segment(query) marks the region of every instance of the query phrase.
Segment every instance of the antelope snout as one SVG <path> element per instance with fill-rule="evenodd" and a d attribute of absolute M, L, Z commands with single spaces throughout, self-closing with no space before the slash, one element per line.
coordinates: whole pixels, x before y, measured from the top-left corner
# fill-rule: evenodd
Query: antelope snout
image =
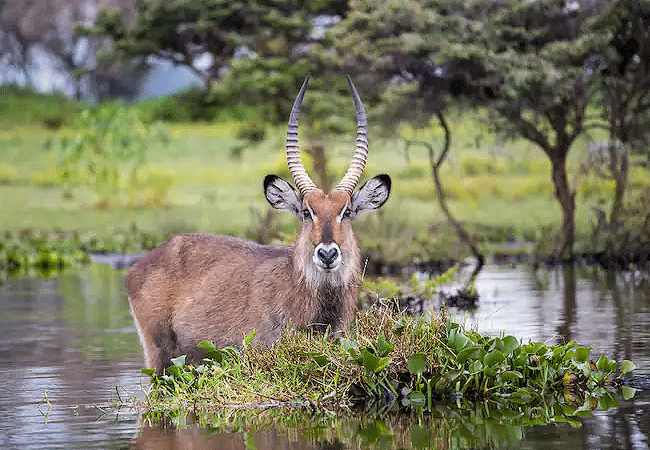
<path fill-rule="evenodd" d="M 327 270 L 335 270 L 341 263 L 340 247 L 335 243 L 329 243 L 327 244 L 321 243 L 315 248 L 313 258 L 315 264 L 322 269 Z"/>

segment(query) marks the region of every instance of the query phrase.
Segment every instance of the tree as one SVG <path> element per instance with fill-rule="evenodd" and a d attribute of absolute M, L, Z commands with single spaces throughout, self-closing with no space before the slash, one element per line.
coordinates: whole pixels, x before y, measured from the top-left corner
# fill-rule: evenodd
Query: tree
<path fill-rule="evenodd" d="M 585 23 L 592 13 L 583 3 L 560 0 L 541 0 L 532 2 L 499 0 L 469 4 L 457 26 L 449 37 L 449 44 L 441 49 L 445 58 L 449 63 L 462 61 L 485 69 L 483 74 L 468 76 L 468 81 L 488 105 L 492 114 L 492 122 L 497 130 L 511 136 L 519 136 L 534 143 L 544 152 L 551 162 L 551 175 L 556 197 L 561 207 L 562 224 L 556 251 L 557 257 L 572 257 L 575 237 L 575 193 L 567 178 L 567 156 L 577 137 L 584 131 L 587 106 L 592 97 L 585 66 L 599 37 L 594 31 L 583 28 Z"/>
<path fill-rule="evenodd" d="M 467 294 L 483 264 L 484 258 L 475 239 L 453 215 L 447 204 L 445 191 L 440 176 L 440 170 L 451 148 L 451 132 L 445 116 L 450 94 L 459 95 L 463 90 L 454 91 L 459 73 L 455 67 L 449 66 L 443 71 L 435 62 L 445 35 L 455 24 L 456 18 L 448 12 L 460 8 L 461 3 L 455 4 L 449 1 L 358 0 L 350 2 L 350 9 L 346 17 L 332 30 L 332 43 L 338 51 L 337 57 L 329 60 L 340 66 L 342 71 L 355 73 L 370 100 L 377 104 L 373 117 L 385 135 L 394 135 L 399 124 L 407 121 L 418 127 L 430 127 L 432 119 L 436 120 L 444 131 L 444 143 L 438 153 L 428 141 L 406 139 L 406 149 L 416 144 L 427 149 L 433 182 L 439 206 L 461 240 L 477 259 L 476 269 L 460 293 Z M 326 48 L 324 54 L 331 55 L 330 49 Z"/>
<path fill-rule="evenodd" d="M 607 176 L 615 181 L 615 190 L 607 220 L 609 227 L 614 227 L 619 218 L 624 201 L 628 176 L 629 153 L 646 154 L 649 158 L 648 143 L 650 135 L 647 131 L 650 127 L 650 1 L 621 0 L 613 2 L 605 2 L 600 13 L 596 15 L 589 24 L 594 31 L 602 36 L 600 43 L 591 57 L 592 69 L 594 73 L 593 82 L 600 94 L 597 98 L 604 124 L 597 124 L 607 130 L 609 136 L 606 144 L 593 147 L 600 149 L 594 156 L 601 159 L 601 166 L 606 167 Z"/>

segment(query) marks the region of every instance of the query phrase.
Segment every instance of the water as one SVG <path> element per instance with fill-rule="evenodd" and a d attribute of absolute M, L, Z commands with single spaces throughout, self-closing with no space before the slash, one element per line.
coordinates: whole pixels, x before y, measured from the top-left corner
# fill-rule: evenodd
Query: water
<path fill-rule="evenodd" d="M 110 448 L 167 449 L 375 448 L 519 448 L 535 450 L 568 447 L 575 449 L 647 449 L 650 435 L 650 391 L 641 391 L 631 402 L 622 402 L 620 407 L 583 420 L 580 428 L 554 424 L 541 427 L 507 426 L 479 404 L 471 411 L 441 405 L 436 414 L 414 417 L 369 414 L 338 416 L 316 415 L 300 411 L 288 412 L 266 411 L 244 418 L 231 411 L 198 417 L 163 418 L 116 406 L 119 398 L 142 396 L 148 380 L 140 375 L 143 357 L 128 309 L 123 286 L 124 272 L 97 263 L 83 270 L 50 279 L 34 277 L 9 278 L 0 289 L 0 449 Z M 455 312 L 457 318 L 487 334 L 505 331 L 520 338 L 556 342 L 573 339 L 619 360 L 630 359 L 638 365 L 637 376 L 650 377 L 650 290 L 647 285 L 635 285 L 629 274 L 614 275 L 591 269 L 558 269 L 534 271 L 527 267 L 488 267 L 479 276 L 477 285 L 481 298 L 477 310 Z"/>

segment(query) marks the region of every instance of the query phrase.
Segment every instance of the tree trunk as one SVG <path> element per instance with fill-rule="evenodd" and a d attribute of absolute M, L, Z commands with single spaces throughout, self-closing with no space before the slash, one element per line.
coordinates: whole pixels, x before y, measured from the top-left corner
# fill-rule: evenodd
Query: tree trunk
<path fill-rule="evenodd" d="M 616 173 L 613 173 L 615 181 L 615 189 L 610 212 L 609 219 L 609 224 L 613 226 L 619 220 L 619 216 L 623 206 L 623 201 L 627 185 L 628 171 L 628 161 L 626 153 L 619 155 L 620 163 Z"/>
<path fill-rule="evenodd" d="M 332 184 L 327 165 L 327 159 L 323 143 L 319 140 L 311 140 L 305 151 L 312 157 L 312 167 L 314 176 L 317 186 L 326 192 L 330 190 Z"/>
<path fill-rule="evenodd" d="M 559 238 L 559 244 L 556 250 L 556 258 L 560 259 L 565 257 L 569 258 L 573 258 L 573 249 L 575 238 L 575 194 L 571 189 L 568 182 L 566 168 L 566 157 L 568 152 L 559 151 L 557 156 L 550 158 L 552 167 L 552 179 L 555 189 L 555 195 L 560 204 L 562 212 L 562 227 Z"/>

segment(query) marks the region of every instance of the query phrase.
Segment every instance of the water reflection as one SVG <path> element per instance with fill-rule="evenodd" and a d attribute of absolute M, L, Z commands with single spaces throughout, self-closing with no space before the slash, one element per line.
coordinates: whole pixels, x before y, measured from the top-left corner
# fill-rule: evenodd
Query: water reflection
<path fill-rule="evenodd" d="M 619 361 L 630 359 L 638 365 L 637 374 L 650 375 L 650 289 L 647 284 L 636 285 L 630 278 L 630 274 L 606 272 L 594 267 L 566 266 L 545 270 L 534 270 L 527 266 L 507 267 L 487 266 L 478 277 L 476 285 L 481 297 L 478 309 L 471 311 L 455 311 L 457 318 L 482 332 L 498 335 L 503 329 L 508 334 L 527 340 L 561 343 L 574 340 L 594 348 L 595 353 L 603 353 Z"/>
<path fill-rule="evenodd" d="M 507 449 L 514 448 L 542 450 L 568 447 L 574 450 L 601 449 L 635 449 L 648 448 L 648 420 L 643 412 L 650 399 L 646 398 L 635 405 L 630 404 L 609 413 L 599 413 L 596 417 L 583 420 L 582 425 L 559 423 L 534 427 L 528 426 L 536 421 L 534 407 L 524 415 L 490 409 L 484 405 L 477 405 L 473 408 L 460 409 L 452 405 L 439 405 L 433 413 L 419 414 L 397 414 L 319 415 L 303 409 L 242 412 L 227 412 L 170 418 L 162 418 L 145 414 L 142 427 L 131 448 L 135 450 L 210 449 L 359 449 Z"/>
<path fill-rule="evenodd" d="M 92 266 L 82 272 L 66 274 L 50 279 L 34 277 L 8 278 L 0 289 L 0 372 L 4 384 L 0 392 L 0 447 L 5 449 L 86 448 L 94 446 L 112 448 L 127 445 L 136 426 L 137 414 L 133 411 L 116 412 L 109 403 L 118 396 L 130 396 L 139 390 L 140 380 L 141 353 L 124 297 L 123 275 L 104 266 Z"/>
<path fill-rule="evenodd" d="M 0 449 L 79 448 L 147 448 L 164 449 L 251 448 L 503 448 L 550 449 L 570 446 L 574 449 L 647 449 L 650 432 L 650 388 L 618 408 L 584 420 L 578 429 L 568 425 L 528 426 L 540 412 L 484 412 L 482 404 L 471 410 L 441 407 L 435 414 L 407 416 L 382 414 L 354 416 L 318 415 L 302 410 L 258 412 L 242 420 L 227 412 L 210 416 L 160 419 L 137 411 L 115 408 L 116 397 L 136 395 L 148 381 L 140 376 L 142 353 L 128 309 L 123 284 L 124 271 L 115 271 L 104 265 L 92 265 L 79 272 L 64 274 L 55 278 L 22 277 L 7 279 L 0 288 L 0 375 L 4 381 L 0 390 Z M 535 271 L 527 266 L 509 267 L 486 266 L 476 281 L 481 298 L 475 311 L 455 311 L 459 320 L 486 333 L 499 334 L 502 330 L 525 340 L 560 342 L 576 340 L 618 360 L 631 359 L 638 365 L 637 375 L 650 376 L 650 288 L 633 283 L 629 274 L 615 274 L 584 267 L 565 267 Z M 45 392 L 52 408 L 44 402 Z"/>

